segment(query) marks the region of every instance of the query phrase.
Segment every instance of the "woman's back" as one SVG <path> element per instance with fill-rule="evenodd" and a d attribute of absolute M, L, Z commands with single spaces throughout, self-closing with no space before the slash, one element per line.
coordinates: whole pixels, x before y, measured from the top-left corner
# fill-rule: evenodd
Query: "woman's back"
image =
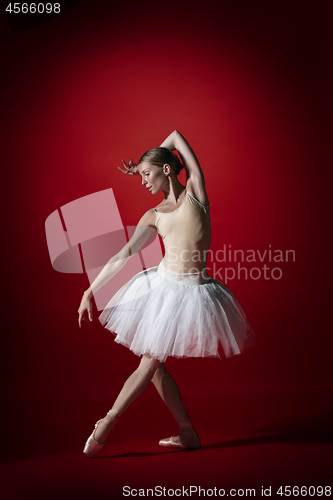
<path fill-rule="evenodd" d="M 154 209 L 156 216 L 155 223 L 158 233 L 162 238 L 165 249 L 165 254 L 162 264 L 165 269 L 171 272 L 178 273 L 191 273 L 200 272 L 206 268 L 206 257 L 209 249 L 211 238 L 210 211 L 209 206 L 204 206 L 197 200 L 186 190 L 182 204 L 174 211 L 166 213 L 159 212 L 158 210 Z"/>

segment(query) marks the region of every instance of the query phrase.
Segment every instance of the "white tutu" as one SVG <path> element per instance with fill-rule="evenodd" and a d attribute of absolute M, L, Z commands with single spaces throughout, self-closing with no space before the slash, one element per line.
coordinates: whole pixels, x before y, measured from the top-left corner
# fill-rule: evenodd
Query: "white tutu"
<path fill-rule="evenodd" d="M 137 355 L 149 354 L 164 362 L 168 356 L 181 357 L 220 357 L 218 350 L 220 343 L 226 357 L 242 353 L 254 343 L 254 331 L 241 305 L 229 289 L 219 281 L 203 273 L 185 274 L 177 274 L 166 270 L 160 262 L 159 266 L 148 269 L 137 274 L 115 294 L 99 317 L 100 323 L 116 335 L 115 342 L 125 345 Z"/>

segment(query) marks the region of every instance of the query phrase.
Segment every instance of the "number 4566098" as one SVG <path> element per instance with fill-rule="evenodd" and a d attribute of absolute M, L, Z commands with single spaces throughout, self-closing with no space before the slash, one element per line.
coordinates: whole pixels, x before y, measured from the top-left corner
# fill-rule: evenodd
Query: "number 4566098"
<path fill-rule="evenodd" d="M 30 14 L 38 13 L 42 14 L 43 13 L 54 13 L 58 14 L 61 13 L 61 7 L 60 3 L 50 3 L 52 2 L 44 3 L 41 2 L 37 3 L 30 3 L 32 4 L 15 2 L 16 3 L 9 3 L 5 10 L 11 14 L 16 13 L 32 13 Z"/>

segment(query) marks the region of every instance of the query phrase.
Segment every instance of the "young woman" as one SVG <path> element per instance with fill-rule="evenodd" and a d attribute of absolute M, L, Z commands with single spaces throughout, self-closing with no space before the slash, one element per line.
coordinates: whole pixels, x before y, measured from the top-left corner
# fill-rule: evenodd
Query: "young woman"
<path fill-rule="evenodd" d="M 119 417 L 145 388 L 152 382 L 179 425 L 179 435 L 163 439 L 159 442 L 160 446 L 184 449 L 200 449 L 200 439 L 193 427 L 183 403 L 176 383 L 164 365 L 167 356 L 184 357 L 219 357 L 218 349 L 220 342 L 226 357 L 241 353 L 251 346 L 254 340 L 253 329 L 238 300 L 224 284 L 209 276 L 206 270 L 206 261 L 211 238 L 210 211 L 203 173 L 195 154 L 185 139 L 178 131 L 173 131 L 159 147 L 146 152 L 136 164 L 131 160 L 120 169 L 124 174 L 141 176 L 143 185 L 153 196 L 163 192 L 164 200 L 155 208 L 148 210 L 140 220 L 133 236 L 125 247 L 111 259 L 84 294 L 79 309 L 79 327 L 82 319 L 92 321 L 91 296 L 121 269 L 129 258 L 145 244 L 153 232 L 157 231 L 162 238 L 165 249 L 165 255 L 160 264 L 137 274 L 113 296 L 99 318 L 102 324 L 116 335 L 115 341 L 126 346 L 141 358 L 138 368 L 128 378 L 109 412 L 95 424 L 95 428 L 85 445 L 84 452 L 91 458 L 103 447 L 109 432 Z M 181 184 L 177 176 L 184 166 L 186 171 L 186 187 Z M 182 161 L 174 154 L 172 150 L 177 150 Z"/>

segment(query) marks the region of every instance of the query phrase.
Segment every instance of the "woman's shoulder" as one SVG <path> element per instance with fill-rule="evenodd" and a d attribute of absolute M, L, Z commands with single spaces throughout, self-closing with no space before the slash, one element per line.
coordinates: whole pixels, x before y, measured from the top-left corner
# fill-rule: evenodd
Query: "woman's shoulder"
<path fill-rule="evenodd" d="M 154 210 L 156 210 L 152 208 L 145 212 L 144 214 L 141 218 L 139 222 L 138 221 L 138 226 L 144 226 L 151 227 L 155 229 L 156 229 L 155 222 L 156 215 Z"/>

